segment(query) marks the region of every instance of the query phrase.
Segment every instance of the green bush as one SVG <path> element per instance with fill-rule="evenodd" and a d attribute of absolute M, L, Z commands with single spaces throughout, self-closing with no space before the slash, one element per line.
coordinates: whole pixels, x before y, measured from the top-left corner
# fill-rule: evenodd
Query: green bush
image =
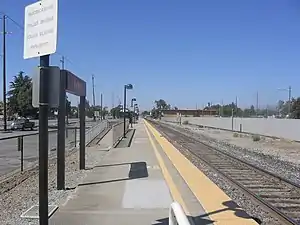
<path fill-rule="evenodd" d="M 187 125 L 190 123 L 188 122 L 190 121 L 186 120 L 185 121 L 184 120 L 182 124 Z"/>
<path fill-rule="evenodd" d="M 258 135 L 253 135 L 252 138 L 252 140 L 256 142 L 256 141 L 260 141 L 261 139 L 262 138 Z"/>
<path fill-rule="evenodd" d="M 233 136 L 234 137 L 239 137 L 239 134 L 238 133 L 234 133 Z"/>

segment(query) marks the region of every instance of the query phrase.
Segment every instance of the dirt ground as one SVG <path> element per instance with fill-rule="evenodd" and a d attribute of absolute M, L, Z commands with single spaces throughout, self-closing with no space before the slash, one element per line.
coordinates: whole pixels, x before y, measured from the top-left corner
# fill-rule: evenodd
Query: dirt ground
<path fill-rule="evenodd" d="M 254 141 L 255 138 L 251 135 L 229 132 L 231 131 L 225 131 L 206 128 L 197 128 L 186 126 L 184 126 L 206 136 L 217 140 L 226 142 L 230 144 L 235 145 L 242 148 L 246 148 L 252 151 L 269 155 L 275 156 L 282 159 L 282 160 L 291 162 L 295 164 L 300 164 L 300 143 L 290 141 L 282 139 L 275 139 L 258 136 L 260 140 Z"/>

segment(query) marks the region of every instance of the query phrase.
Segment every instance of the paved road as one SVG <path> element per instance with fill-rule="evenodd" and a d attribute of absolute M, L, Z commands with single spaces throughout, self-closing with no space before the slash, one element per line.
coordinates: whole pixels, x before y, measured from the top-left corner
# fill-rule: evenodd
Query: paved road
<path fill-rule="evenodd" d="M 6 140 L 0 140 L 0 176 L 5 174 L 18 168 L 20 168 L 20 152 L 17 151 L 17 138 L 13 138 Z M 24 165 L 27 166 L 38 159 L 38 135 L 33 133 L 37 133 L 37 131 L 15 131 L 12 133 L 1 133 L 1 137 L 14 136 L 27 134 L 31 133 L 35 135 L 24 137 Z M 52 150 L 57 147 L 57 131 L 52 129 L 49 133 L 49 154 L 56 154 L 56 150 Z M 75 142 L 75 130 L 71 128 L 68 132 L 68 138 L 66 138 L 66 148 L 73 146 Z M 86 125 L 87 129 L 93 126 L 96 123 L 92 121 L 86 121 Z M 77 133 L 77 141 L 79 140 L 78 131 Z M 74 127 L 77 124 L 73 124 Z"/>

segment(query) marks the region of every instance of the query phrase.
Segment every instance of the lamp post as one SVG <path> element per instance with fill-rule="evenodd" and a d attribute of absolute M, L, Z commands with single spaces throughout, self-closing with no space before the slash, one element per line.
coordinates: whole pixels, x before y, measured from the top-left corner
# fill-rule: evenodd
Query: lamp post
<path fill-rule="evenodd" d="M 131 101 L 131 108 L 133 108 L 133 113 L 132 117 L 134 117 L 134 113 L 135 109 L 133 105 L 133 102 L 137 101 L 136 100 L 136 98 L 132 98 Z M 132 125 L 133 121 L 133 118 L 131 118 L 131 128 L 133 127 L 133 123 Z"/>
<path fill-rule="evenodd" d="M 137 117 L 136 119 L 136 115 L 138 110 L 138 104 L 136 104 L 138 103 L 134 104 L 134 122 L 135 124 Z"/>
<path fill-rule="evenodd" d="M 126 116 L 125 112 L 126 114 L 126 91 L 129 90 L 133 89 L 133 85 L 131 84 L 128 84 L 124 85 L 124 96 L 123 111 L 124 123 L 123 138 L 127 137 L 126 136 L 126 119 L 125 114 Z"/>

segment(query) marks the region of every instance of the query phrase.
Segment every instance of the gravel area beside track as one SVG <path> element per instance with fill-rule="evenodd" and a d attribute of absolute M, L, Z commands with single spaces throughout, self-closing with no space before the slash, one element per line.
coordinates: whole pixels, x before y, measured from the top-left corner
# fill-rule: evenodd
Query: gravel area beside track
<path fill-rule="evenodd" d="M 1 224 L 6 225 L 34 225 L 39 223 L 38 219 L 24 219 L 19 216 L 33 205 L 38 205 L 38 175 L 37 171 L 33 171 L 31 176 L 30 176 L 24 181 L 9 191 L 5 192 L 0 195 L 0 211 L 1 209 L 0 218 Z M 67 199 L 75 190 L 74 188 L 85 178 L 89 170 L 81 171 L 79 169 L 79 153 L 78 149 L 73 149 L 66 157 L 66 190 L 61 190 L 63 191 L 56 190 L 56 160 L 50 160 L 49 163 L 49 200 L 49 205 L 59 205 L 64 203 Z M 105 154 L 98 151 L 93 151 L 93 147 L 86 149 L 86 168 L 93 167 Z"/>
<path fill-rule="evenodd" d="M 249 137 L 244 135 L 241 137 L 234 137 L 232 132 L 228 132 L 202 128 L 198 128 L 184 124 L 182 127 L 183 128 L 192 135 L 200 137 L 202 141 L 208 144 L 249 162 L 270 172 L 275 173 L 300 185 L 300 154 L 295 155 L 295 152 L 300 150 L 300 143 L 289 142 L 285 140 L 277 140 L 262 138 L 261 141 L 255 142 Z M 178 125 L 171 123 L 166 123 L 177 128 Z"/>

